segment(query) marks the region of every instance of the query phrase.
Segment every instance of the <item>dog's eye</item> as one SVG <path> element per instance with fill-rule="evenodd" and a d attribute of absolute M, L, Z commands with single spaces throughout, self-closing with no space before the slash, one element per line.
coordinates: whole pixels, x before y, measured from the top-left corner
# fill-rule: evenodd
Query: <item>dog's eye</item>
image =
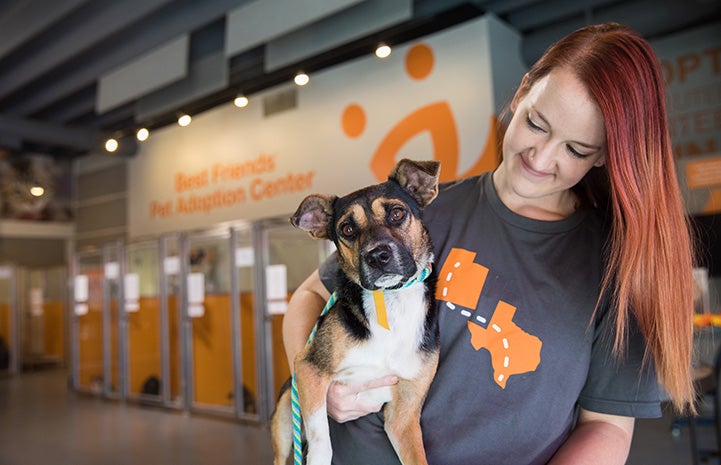
<path fill-rule="evenodd" d="M 350 238 L 354 236 L 355 232 L 355 228 L 353 224 L 349 223 L 346 223 L 341 225 L 340 231 L 343 236 L 347 238 Z"/>
<path fill-rule="evenodd" d="M 395 207 L 390 210 L 389 214 L 389 218 L 391 222 L 396 223 L 400 223 L 405 218 L 406 214 L 406 210 L 400 207 Z"/>

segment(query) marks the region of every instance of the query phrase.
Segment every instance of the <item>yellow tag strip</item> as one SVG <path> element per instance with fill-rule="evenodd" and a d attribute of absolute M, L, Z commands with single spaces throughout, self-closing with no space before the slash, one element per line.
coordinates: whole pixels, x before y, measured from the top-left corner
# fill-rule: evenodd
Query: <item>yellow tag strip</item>
<path fill-rule="evenodd" d="M 386 308 L 385 304 L 383 291 L 379 290 L 375 290 L 373 293 L 374 302 L 376 310 L 378 324 L 388 330 L 390 330 Z"/>

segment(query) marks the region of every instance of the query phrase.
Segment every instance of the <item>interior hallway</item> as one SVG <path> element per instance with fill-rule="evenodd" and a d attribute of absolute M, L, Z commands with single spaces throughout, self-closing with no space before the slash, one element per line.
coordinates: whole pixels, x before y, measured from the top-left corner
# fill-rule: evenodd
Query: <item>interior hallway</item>
<path fill-rule="evenodd" d="M 207 416 L 185 414 L 160 408 L 121 403 L 74 393 L 68 390 L 66 371 L 43 371 L 0 379 L 0 465 L 38 465 L 43 463 L 58 465 L 204 465 L 227 464 L 271 464 L 272 457 L 268 431 L 263 428 Z"/>
<path fill-rule="evenodd" d="M 146 464 L 159 465 L 271 464 L 271 450 L 268 432 L 266 428 L 199 415 L 189 415 L 158 408 L 110 401 L 70 392 L 67 387 L 67 374 L 61 370 L 24 373 L 15 377 L 0 377 L 0 465 L 36 465 L 46 463 L 57 465 L 132 465 Z M 687 428 L 683 427 L 679 436 L 675 438 L 670 432 L 670 418 L 638 421 L 628 465 L 687 465 L 691 464 Z M 698 427 L 701 447 L 711 447 L 714 443 L 712 426 L 703 424 Z M 719 464 L 718 459 L 711 459 L 707 464 Z"/>

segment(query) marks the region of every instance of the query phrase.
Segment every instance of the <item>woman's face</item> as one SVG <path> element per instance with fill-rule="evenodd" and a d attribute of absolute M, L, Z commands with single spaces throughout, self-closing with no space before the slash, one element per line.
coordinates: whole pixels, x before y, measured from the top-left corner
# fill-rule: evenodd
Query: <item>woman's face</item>
<path fill-rule="evenodd" d="M 505 135 L 503 145 L 503 160 L 494 177 L 500 196 L 509 208 L 522 214 L 525 207 L 550 212 L 552 216 L 566 216 L 572 211 L 575 198 L 568 190 L 580 181 L 592 167 L 603 165 L 606 150 L 604 122 L 599 108 L 573 73 L 565 68 L 555 70 L 532 86 L 527 95 L 514 103 L 513 116 Z"/>

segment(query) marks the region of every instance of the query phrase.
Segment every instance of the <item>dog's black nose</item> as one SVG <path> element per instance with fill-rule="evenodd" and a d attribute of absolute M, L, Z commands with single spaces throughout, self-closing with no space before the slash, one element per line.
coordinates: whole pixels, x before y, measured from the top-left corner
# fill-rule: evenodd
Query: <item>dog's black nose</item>
<path fill-rule="evenodd" d="M 368 264 L 373 267 L 381 269 L 391 261 L 393 257 L 393 253 L 391 247 L 387 245 L 379 245 L 373 249 L 368 252 L 367 257 Z"/>

